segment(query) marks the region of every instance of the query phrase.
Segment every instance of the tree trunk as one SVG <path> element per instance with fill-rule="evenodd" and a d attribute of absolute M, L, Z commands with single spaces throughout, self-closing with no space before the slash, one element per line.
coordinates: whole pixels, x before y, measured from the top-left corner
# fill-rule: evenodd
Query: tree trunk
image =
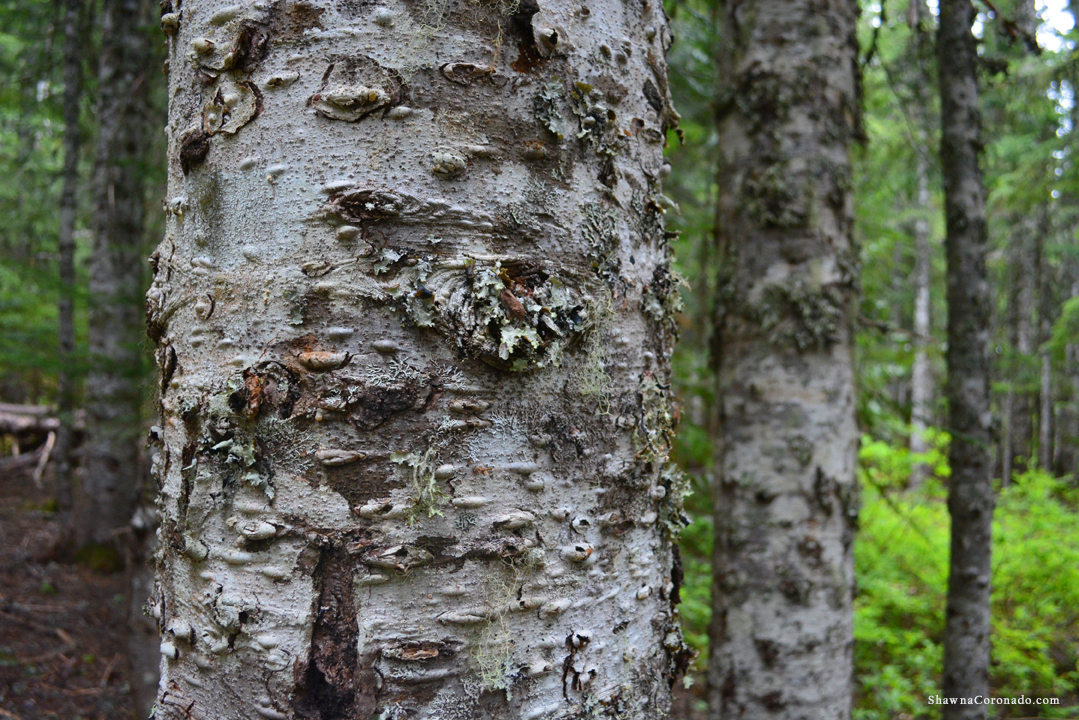
<path fill-rule="evenodd" d="M 1040 371 L 1039 446 L 1039 467 L 1047 472 L 1051 472 L 1053 468 L 1054 415 L 1053 410 L 1054 404 L 1051 360 L 1048 350 L 1040 350 Z"/>
<path fill-rule="evenodd" d="M 912 388 L 910 449 L 913 454 L 923 454 L 931 450 L 925 433 L 930 423 L 933 394 L 932 371 L 928 350 L 932 343 L 931 310 L 931 263 L 928 214 L 931 210 L 931 200 L 928 182 L 928 171 L 926 157 L 919 151 L 917 158 L 918 203 L 919 215 L 915 222 L 915 296 L 913 325 L 914 341 L 914 358 L 911 383 Z M 912 490 L 918 488 L 933 471 L 927 463 L 916 461 L 913 465 L 909 486 Z"/>
<path fill-rule="evenodd" d="M 57 396 L 57 406 L 60 423 L 56 436 L 55 465 L 59 491 L 59 504 L 66 512 L 71 509 L 75 479 L 72 462 L 74 412 L 76 405 L 77 378 L 75 369 L 77 365 L 74 317 L 74 301 L 76 278 L 74 261 L 75 249 L 75 225 L 78 208 L 77 193 L 79 178 L 78 171 L 81 139 L 79 123 L 82 92 L 82 69 L 84 41 L 80 33 L 84 3 L 80 0 L 66 0 L 64 7 L 64 158 L 59 216 L 60 223 L 58 243 L 59 273 L 61 292 L 58 308 L 58 356 L 59 366 Z"/>
<path fill-rule="evenodd" d="M 1058 439 L 1055 444 L 1056 460 L 1056 471 L 1059 476 L 1068 477 L 1074 482 L 1079 482 L 1079 345 L 1069 343 L 1065 348 L 1063 375 L 1067 378 L 1069 394 L 1057 426 Z"/>
<path fill-rule="evenodd" d="M 1047 472 L 1053 472 L 1054 409 L 1054 394 L 1051 357 L 1045 344 L 1050 338 L 1052 327 L 1052 288 L 1054 281 L 1046 251 L 1046 245 L 1052 225 L 1049 215 L 1050 209 L 1046 203 L 1039 207 L 1040 220 L 1036 236 L 1038 345 L 1037 351 L 1040 367 L 1039 398 L 1039 435 L 1038 450 L 1039 468 Z"/>
<path fill-rule="evenodd" d="M 728 87 L 719 100 L 720 196 L 719 202 L 720 264 L 716 366 L 721 419 L 714 500 L 716 529 L 709 679 L 710 717 L 848 718 L 852 689 L 852 544 L 858 504 L 855 470 L 857 442 L 852 361 L 852 316 L 858 257 L 852 245 L 849 150 L 858 115 L 856 3 L 844 0 L 822 3 L 757 1 L 725 4 L 725 55 L 717 61 Z"/>
<path fill-rule="evenodd" d="M 942 131 L 941 159 L 945 190 L 948 324 L 946 396 L 949 404 L 948 428 L 952 437 L 949 453 L 951 472 L 948 505 L 952 521 L 950 564 L 944 644 L 943 695 L 956 698 L 988 697 L 991 565 L 990 560 L 993 501 L 991 478 L 988 337 L 990 297 L 985 264 L 987 236 L 982 178 L 979 166 L 980 126 L 977 79 L 978 57 L 972 27 L 976 14 L 969 0 L 943 0 L 940 4 L 938 51 L 940 74 Z M 945 705 L 945 720 L 987 718 L 987 705 Z"/>
<path fill-rule="evenodd" d="M 1007 401 L 1010 407 L 1009 461 L 1012 471 L 1032 467 L 1034 463 L 1034 430 L 1035 404 L 1033 400 L 1031 366 L 1034 353 L 1037 306 L 1037 229 L 1025 218 L 1016 222 L 1016 234 L 1012 239 L 1011 255 L 1013 284 L 1010 312 L 1012 338 L 1013 362 Z M 1009 473 L 1007 481 L 1012 481 Z"/>
<path fill-rule="evenodd" d="M 666 459 L 676 414 L 667 388 L 677 292 L 670 268 L 659 183 L 664 136 L 677 116 L 670 107 L 663 56 L 670 37 L 660 4 L 536 2 L 372 6 L 320 0 L 295 5 L 188 0 L 180 8 L 166 3 L 161 25 L 170 38 L 169 200 L 166 237 L 155 254 L 147 317 L 161 372 L 161 445 L 154 459 L 163 516 L 156 612 L 165 634 L 157 718 L 506 718 L 665 717 L 675 673 L 687 661 L 675 609 L 681 577 L 674 546 L 684 485 Z"/>
<path fill-rule="evenodd" d="M 102 43 L 99 70 L 99 133 L 93 185 L 94 207 L 94 247 L 90 267 L 90 366 L 86 384 L 87 432 L 83 450 L 83 487 L 75 527 L 77 544 L 114 542 L 116 530 L 130 524 L 138 489 L 137 465 L 143 355 L 140 348 L 143 324 L 139 294 L 145 274 L 144 265 L 146 181 L 145 150 L 151 118 L 147 105 L 155 59 L 146 29 L 151 5 L 145 0 L 105 0 L 102 5 Z"/>

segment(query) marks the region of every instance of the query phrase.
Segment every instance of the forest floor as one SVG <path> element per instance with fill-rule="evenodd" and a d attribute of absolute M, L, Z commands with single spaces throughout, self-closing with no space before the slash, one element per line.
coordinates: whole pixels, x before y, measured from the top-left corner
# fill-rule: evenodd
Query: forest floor
<path fill-rule="evenodd" d="M 125 639 L 129 606 L 125 591 L 129 586 L 125 572 L 106 572 L 89 567 L 94 562 L 60 563 L 49 559 L 61 531 L 58 514 L 52 511 L 55 495 L 48 472 L 40 488 L 33 482 L 29 472 L 0 472 L 0 718 L 11 720 L 125 720 L 136 717 L 129 679 L 130 670 Z"/>
<path fill-rule="evenodd" d="M 0 471 L 0 720 L 125 720 L 137 718 L 130 674 L 132 670 L 127 644 L 130 579 L 124 571 L 102 569 L 100 558 L 85 558 L 80 562 L 61 562 L 52 558 L 61 532 L 60 516 L 54 511 L 56 492 L 49 472 L 38 487 L 27 471 Z M 670 720 L 702 720 L 703 677 L 696 677 L 693 687 L 685 690 L 682 682 L 677 682 Z"/>

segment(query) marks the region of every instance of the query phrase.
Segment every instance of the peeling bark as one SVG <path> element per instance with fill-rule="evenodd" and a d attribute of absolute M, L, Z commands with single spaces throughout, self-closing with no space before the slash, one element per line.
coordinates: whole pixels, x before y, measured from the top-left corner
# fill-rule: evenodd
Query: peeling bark
<path fill-rule="evenodd" d="M 849 718 L 852 692 L 852 545 L 858 506 L 855 466 L 858 435 L 854 415 L 852 324 L 858 258 L 852 243 L 849 146 L 858 131 L 856 3 L 841 0 L 822 4 L 781 2 L 727 3 L 724 9 L 725 43 L 719 69 L 729 84 L 720 101 L 719 285 L 716 364 L 721 417 L 714 499 L 716 529 L 709 689 L 710 717 Z"/>
<path fill-rule="evenodd" d="M 164 636 L 158 718 L 503 718 L 666 717 L 671 683 L 688 658 L 678 626 L 672 556 L 684 485 L 667 459 L 675 417 L 668 382 L 678 282 L 670 271 L 660 184 L 664 132 L 673 121 L 663 59 L 670 37 L 660 5 L 532 3 L 284 2 L 247 4 L 189 0 L 167 8 L 161 24 L 170 39 L 170 163 L 167 235 L 154 256 L 155 278 L 147 298 L 148 321 L 162 375 L 162 440 L 154 458 L 164 517 L 155 608 Z M 661 99 L 658 110 L 642 89 L 647 80 Z"/>
<path fill-rule="evenodd" d="M 991 417 L 989 397 L 989 291 L 985 262 L 987 235 L 983 184 L 979 165 L 980 135 L 977 76 L 978 54 L 972 28 L 976 13 L 969 0 L 944 0 L 940 5 L 938 44 L 942 127 L 941 157 L 945 191 L 948 319 L 947 381 L 945 390 L 949 405 L 948 429 L 952 437 L 949 453 L 951 473 L 948 504 L 952 525 L 944 652 L 943 693 L 944 697 L 969 698 L 989 695 L 991 534 L 994 499 L 991 483 Z M 945 720 L 973 720 L 987 718 L 987 705 L 945 705 Z"/>

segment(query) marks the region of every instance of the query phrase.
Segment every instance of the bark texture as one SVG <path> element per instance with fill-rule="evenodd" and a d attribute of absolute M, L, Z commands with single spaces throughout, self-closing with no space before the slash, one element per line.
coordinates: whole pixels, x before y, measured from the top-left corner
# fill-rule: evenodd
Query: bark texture
<path fill-rule="evenodd" d="M 83 43 L 79 33 L 84 4 L 81 0 L 67 0 L 64 4 L 64 157 L 60 203 L 60 225 L 58 242 L 59 272 L 61 295 L 58 307 L 58 356 L 60 371 L 58 375 L 57 406 L 60 423 L 56 437 L 56 470 L 60 483 L 60 506 L 70 512 L 75 479 L 72 460 L 74 412 L 76 405 L 77 378 L 76 373 L 76 342 L 74 320 L 75 266 L 75 227 L 78 208 L 77 195 L 79 176 L 78 172 L 81 138 L 79 123 L 82 92 Z"/>
<path fill-rule="evenodd" d="M 146 170 L 144 163 L 150 117 L 147 100 L 154 57 L 147 25 L 151 4 L 145 0 L 105 0 L 101 6 L 102 42 L 99 70 L 99 132 L 93 185 L 94 207 L 94 247 L 90 265 L 89 370 L 86 383 L 87 432 L 82 455 L 82 495 L 74 529 L 78 544 L 115 542 L 115 531 L 130 524 L 138 489 L 138 454 L 141 387 L 143 324 L 139 298 L 144 276 Z"/>
<path fill-rule="evenodd" d="M 952 437 L 949 453 L 951 472 L 948 505 L 952 521 L 950 564 L 944 644 L 943 694 L 947 697 L 972 698 L 989 694 L 988 676 L 990 641 L 991 529 L 994 500 L 991 482 L 991 425 L 988 357 L 990 296 L 985 263 L 987 236 L 982 177 L 979 165 L 980 139 L 976 41 L 971 30 L 976 14 L 969 0 L 942 0 L 937 48 L 940 72 L 942 132 L 941 158 L 945 192 L 948 320 L 947 379 L 945 391 L 949 406 L 948 429 Z M 945 705 L 945 720 L 986 718 L 987 705 Z"/>
<path fill-rule="evenodd" d="M 156 272 L 146 307 L 161 373 L 161 441 L 154 458 L 163 519 L 155 613 L 165 634 L 157 718 L 565 719 L 591 717 L 665 718 L 673 678 L 687 658 L 675 610 L 681 577 L 674 546 L 684 486 L 666 458 L 676 414 L 667 389 L 677 295 L 663 228 L 663 138 L 677 117 L 670 105 L 663 54 L 670 39 L 661 4 L 546 2 L 227 2 L 188 0 L 165 5 L 161 22 L 170 44 L 169 192 L 167 234 L 153 258 Z"/>
<path fill-rule="evenodd" d="M 822 3 L 759 1 L 725 4 L 725 55 L 719 65 L 729 83 L 720 105 L 719 229 L 721 273 L 716 355 L 721 432 L 714 503 L 716 530 L 709 680 L 710 718 L 848 718 L 852 686 L 852 544 L 858 504 L 855 465 L 858 436 L 855 420 L 851 325 L 858 259 L 852 244 L 849 147 L 858 129 L 857 45 L 854 37 L 857 3 L 841 0 Z"/>

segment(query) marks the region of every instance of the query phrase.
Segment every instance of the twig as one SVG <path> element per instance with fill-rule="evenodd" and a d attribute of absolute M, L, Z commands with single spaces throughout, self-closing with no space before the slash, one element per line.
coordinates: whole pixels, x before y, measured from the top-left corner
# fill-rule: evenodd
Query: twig
<path fill-rule="evenodd" d="M 106 667 L 99 685 L 100 690 L 104 690 L 107 686 L 108 681 L 114 666 L 117 660 L 120 656 L 117 654 L 111 659 Z"/>
<path fill-rule="evenodd" d="M 41 478 L 49 459 L 56 440 L 56 435 L 55 431 L 49 431 L 41 456 L 32 477 L 38 490 L 42 487 Z"/>

